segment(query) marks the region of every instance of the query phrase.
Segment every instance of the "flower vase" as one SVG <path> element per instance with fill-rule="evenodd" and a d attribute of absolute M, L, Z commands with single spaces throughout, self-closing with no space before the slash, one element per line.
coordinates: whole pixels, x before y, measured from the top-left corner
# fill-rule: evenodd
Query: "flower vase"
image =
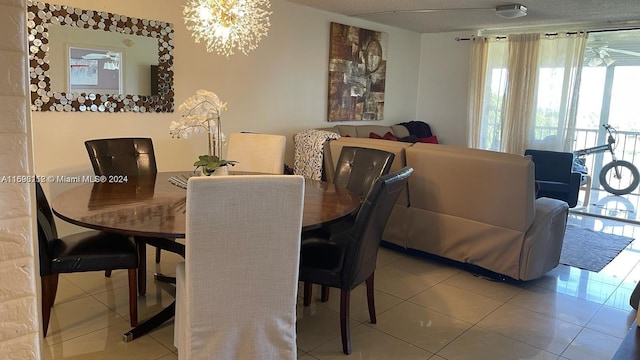
<path fill-rule="evenodd" d="M 226 166 L 221 166 L 217 167 L 211 175 L 214 176 L 225 176 L 229 174 L 228 171 L 228 166 L 224 165 Z"/>

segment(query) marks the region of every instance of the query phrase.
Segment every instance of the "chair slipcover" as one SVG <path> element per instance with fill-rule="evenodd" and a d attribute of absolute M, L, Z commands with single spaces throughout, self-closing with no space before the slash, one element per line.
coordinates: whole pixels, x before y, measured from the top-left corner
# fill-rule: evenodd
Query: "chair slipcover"
<path fill-rule="evenodd" d="M 180 359 L 296 359 L 296 304 L 304 187 L 304 177 L 292 175 L 247 175 L 232 176 L 193 177 L 189 179 L 187 193 L 185 262 L 179 263 L 176 273 L 177 280 L 175 342 Z"/>
<path fill-rule="evenodd" d="M 226 160 L 231 160 L 239 162 L 230 170 L 269 174 L 283 174 L 284 170 L 284 158 L 286 143 L 286 137 L 281 135 L 250 133 L 230 133 L 228 141 Z"/>

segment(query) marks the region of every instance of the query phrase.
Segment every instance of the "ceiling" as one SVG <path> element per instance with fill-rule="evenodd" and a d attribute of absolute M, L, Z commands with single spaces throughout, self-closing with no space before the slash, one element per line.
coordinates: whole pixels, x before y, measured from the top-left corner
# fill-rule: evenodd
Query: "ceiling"
<path fill-rule="evenodd" d="M 330 12 L 356 17 L 374 22 L 423 33 L 430 33 L 460 31 L 471 31 L 473 35 L 478 30 L 518 27 L 536 27 L 550 25 L 581 23 L 601 26 L 609 24 L 622 25 L 629 23 L 640 25 L 640 6 L 637 0 L 615 0 L 611 1 L 593 0 L 524 0 L 515 2 L 495 0 L 289 0 L 290 2 Z M 527 16 L 513 19 L 505 19 L 495 15 L 495 6 L 518 3 L 527 7 Z M 421 13 L 409 13 L 405 12 L 387 13 L 374 15 L 373 13 L 421 9 L 446 9 L 456 9 L 456 10 Z"/>

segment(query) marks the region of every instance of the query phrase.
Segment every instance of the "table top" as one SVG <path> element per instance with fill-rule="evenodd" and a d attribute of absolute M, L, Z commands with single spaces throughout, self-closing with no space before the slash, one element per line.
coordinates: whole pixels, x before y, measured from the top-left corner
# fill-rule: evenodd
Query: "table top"
<path fill-rule="evenodd" d="M 84 227 L 128 235 L 175 238 L 184 238 L 185 232 L 186 190 L 171 184 L 168 179 L 173 176 L 190 174 L 186 172 L 160 172 L 154 177 L 127 178 L 127 182 L 117 183 L 86 183 L 70 189 L 58 195 L 52 202 L 53 212 L 60 218 L 70 223 Z M 356 211 L 360 203 L 359 197 L 353 192 L 326 182 L 306 179 L 305 184 L 303 220 L 302 231 L 310 230 L 340 219 Z"/>

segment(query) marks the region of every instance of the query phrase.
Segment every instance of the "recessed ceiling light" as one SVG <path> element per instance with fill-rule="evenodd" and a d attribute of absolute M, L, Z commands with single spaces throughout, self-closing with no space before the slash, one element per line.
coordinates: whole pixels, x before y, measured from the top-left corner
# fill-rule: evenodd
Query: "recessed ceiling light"
<path fill-rule="evenodd" d="M 508 5 L 502 5 L 498 6 L 495 10 L 497 15 L 502 17 L 512 19 L 510 18 L 515 18 L 522 17 L 527 15 L 527 9 L 525 6 L 517 4 L 512 4 Z"/>

